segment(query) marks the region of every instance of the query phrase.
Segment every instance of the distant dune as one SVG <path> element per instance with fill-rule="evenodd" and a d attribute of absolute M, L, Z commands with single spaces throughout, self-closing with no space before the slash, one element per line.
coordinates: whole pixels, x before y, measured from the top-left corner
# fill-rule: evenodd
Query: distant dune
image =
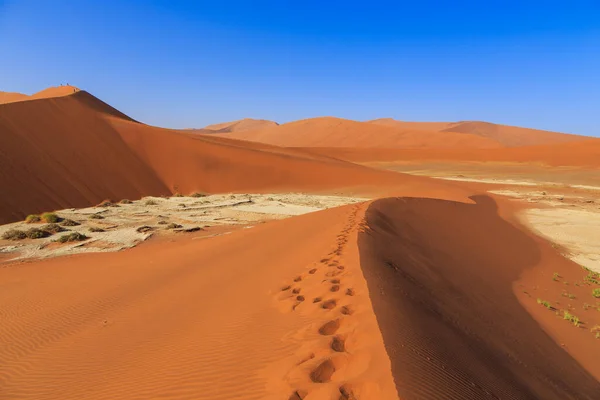
<path fill-rule="evenodd" d="M 41 97 L 54 93 L 59 96 L 0 105 L 0 152 L 0 186 L 10 189 L 10 196 L 0 197 L 0 222 L 4 223 L 22 218 L 29 213 L 95 204 L 105 199 L 139 198 L 146 195 L 164 195 L 180 192 L 204 191 L 209 192 L 294 190 L 321 190 L 369 185 L 377 182 L 391 184 L 414 179 L 400 175 L 377 171 L 350 163 L 300 151 L 212 136 L 206 136 L 152 127 L 137 122 L 84 91 L 67 92 L 72 88 L 63 87 L 41 92 Z"/>
<path fill-rule="evenodd" d="M 258 129 L 280 125 L 273 121 L 258 119 L 260 120 L 247 118 L 240 120 L 210 125 L 202 129 L 212 131 L 216 133 L 220 133 L 237 132 Z"/>
<path fill-rule="evenodd" d="M 541 130 L 511 126 L 478 121 L 442 122 L 410 122 L 400 121 L 388 118 L 369 121 L 368 123 L 405 129 L 418 129 L 442 132 L 452 132 L 470 134 L 492 139 L 504 146 L 510 147 L 564 143 L 581 140 L 587 138 L 582 136 Z"/>
<path fill-rule="evenodd" d="M 292 122 L 277 126 L 273 126 L 261 129 L 225 133 L 221 136 L 288 147 L 331 147 L 406 148 L 473 148 L 478 149 L 500 147 L 499 143 L 492 139 L 464 133 L 450 133 L 398 128 L 331 117 L 321 117 Z"/>
<path fill-rule="evenodd" d="M 28 96 L 20 93 L 8 92 L 4 92 L 0 91 L 0 104 L 9 103 L 17 101 L 21 101 L 26 100 L 30 97 Z"/>

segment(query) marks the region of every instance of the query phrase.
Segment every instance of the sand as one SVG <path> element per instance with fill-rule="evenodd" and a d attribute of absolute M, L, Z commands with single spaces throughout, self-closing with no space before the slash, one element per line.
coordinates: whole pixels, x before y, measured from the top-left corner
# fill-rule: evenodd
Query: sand
<path fill-rule="evenodd" d="M 594 240 L 598 193 L 598 140 L 477 122 L 443 123 L 366 122 L 321 118 L 250 129 L 254 121 L 238 121 L 215 127 L 225 132 L 164 129 L 141 124 L 86 92 L 60 86 L 0 107 L 0 185 L 10 190 L 10 196 L 0 196 L 0 223 L 17 222 L 30 213 L 53 210 L 82 224 L 71 229 L 103 228 L 79 245 L 57 245 L 52 238 L 0 243 L 0 399 L 281 399 L 302 400 L 496 398 L 525 399 L 597 399 L 600 392 L 600 297 L 600 276 L 574 263 L 595 261 L 599 251 Z M 126 197 L 134 202 L 116 207 L 97 207 L 102 200 L 117 202 Z M 195 191 L 213 195 L 205 197 L 185 197 Z"/>
<path fill-rule="evenodd" d="M 277 126 L 279 124 L 275 122 L 267 120 L 247 119 L 237 120 L 237 121 L 216 124 L 205 126 L 204 130 L 212 131 L 215 133 L 220 133 L 235 132 L 258 129 L 269 127 Z"/>

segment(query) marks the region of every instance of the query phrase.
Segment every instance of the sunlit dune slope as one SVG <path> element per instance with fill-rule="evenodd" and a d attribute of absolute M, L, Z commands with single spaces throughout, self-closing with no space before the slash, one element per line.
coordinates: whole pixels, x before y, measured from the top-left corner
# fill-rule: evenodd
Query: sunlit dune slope
<path fill-rule="evenodd" d="M 267 120 L 261 120 L 246 118 L 248 119 L 237 120 L 237 121 L 215 124 L 207 126 L 203 129 L 211 131 L 215 133 L 219 133 L 236 132 L 249 130 L 260 129 L 275 126 L 279 125 L 275 122 Z"/>

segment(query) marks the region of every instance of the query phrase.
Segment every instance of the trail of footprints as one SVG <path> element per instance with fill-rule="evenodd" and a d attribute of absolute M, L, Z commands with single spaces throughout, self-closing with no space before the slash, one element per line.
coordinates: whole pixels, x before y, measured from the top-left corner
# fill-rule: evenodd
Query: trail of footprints
<path fill-rule="evenodd" d="M 333 383 L 332 378 L 336 370 L 343 366 L 339 363 L 346 362 L 346 358 L 334 357 L 336 353 L 342 353 L 347 352 L 347 335 L 340 333 L 341 329 L 355 311 L 351 301 L 352 297 L 356 294 L 355 289 L 344 284 L 344 278 L 350 274 L 342 264 L 340 259 L 347 245 L 350 233 L 356 226 L 356 217 L 360 206 L 358 205 L 352 209 L 347 222 L 343 229 L 337 237 L 336 248 L 320 261 L 317 266 L 310 269 L 305 274 L 295 277 L 291 283 L 281 288 L 280 300 L 291 302 L 291 312 L 303 307 L 319 307 L 325 312 L 331 313 L 332 319 L 320 326 L 316 333 L 325 340 L 329 340 L 329 354 L 322 356 L 320 360 L 315 360 L 314 353 L 299 361 L 298 367 L 309 362 L 314 365 L 308 377 L 312 383 L 319 384 Z M 314 281 L 320 279 L 323 286 L 323 295 L 307 298 L 303 292 L 304 287 L 316 284 Z M 350 386 L 343 384 L 338 387 L 339 393 L 339 400 L 353 400 L 357 399 Z M 302 400 L 309 394 L 307 390 L 297 389 L 289 396 L 289 400 Z"/>

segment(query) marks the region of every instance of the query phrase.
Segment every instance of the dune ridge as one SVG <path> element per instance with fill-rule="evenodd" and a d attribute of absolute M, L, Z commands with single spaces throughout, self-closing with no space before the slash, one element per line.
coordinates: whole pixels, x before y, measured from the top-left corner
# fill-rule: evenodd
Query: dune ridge
<path fill-rule="evenodd" d="M 273 121 L 266 120 L 262 119 L 255 119 L 248 118 L 244 119 L 234 121 L 209 125 L 203 128 L 203 130 L 213 131 L 215 133 L 221 133 L 236 132 L 257 129 L 269 127 L 274 126 L 278 126 L 279 124 Z"/>

